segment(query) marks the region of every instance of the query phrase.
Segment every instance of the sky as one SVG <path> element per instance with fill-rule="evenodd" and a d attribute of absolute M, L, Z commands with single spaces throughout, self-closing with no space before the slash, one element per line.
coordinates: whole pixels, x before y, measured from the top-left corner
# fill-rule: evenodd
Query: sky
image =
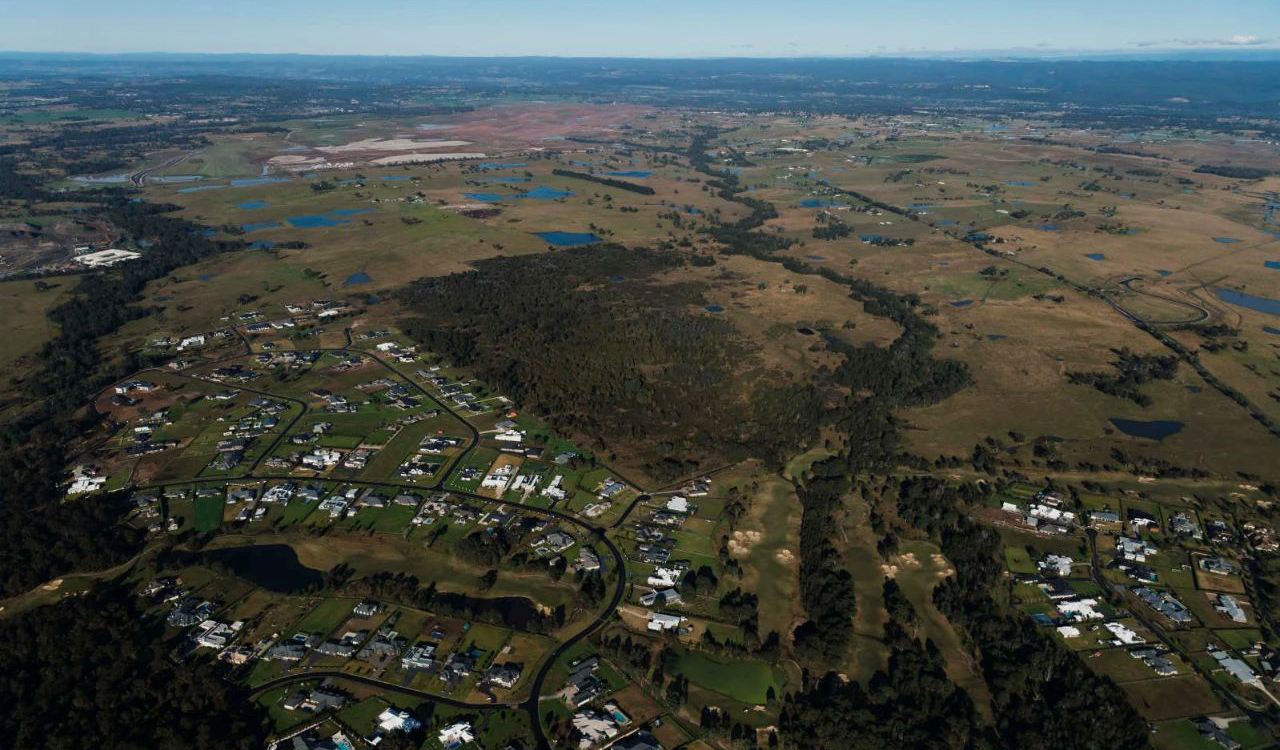
<path fill-rule="evenodd" d="M 390 55 L 634 57 L 726 57 L 884 56 L 1005 50 L 1026 53 L 1239 49 L 1280 49 L 1280 0 L 806 0 L 802 2 L 737 0 L 395 0 L 0 0 L 0 51 L 115 52 L 222 52 Z"/>

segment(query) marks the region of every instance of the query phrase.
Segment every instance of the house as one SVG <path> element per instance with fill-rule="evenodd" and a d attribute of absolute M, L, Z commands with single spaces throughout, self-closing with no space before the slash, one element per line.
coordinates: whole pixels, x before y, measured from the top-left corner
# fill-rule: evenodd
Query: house
<path fill-rule="evenodd" d="M 658 567 L 647 578 L 646 583 L 650 586 L 657 588 L 670 588 L 675 586 L 679 579 L 680 575 L 680 571 L 669 568 Z"/>
<path fill-rule="evenodd" d="M 681 496 L 674 496 L 667 501 L 665 509 L 673 513 L 686 514 L 690 513 L 690 507 L 687 499 Z"/>
<path fill-rule="evenodd" d="M 1244 661 L 1233 657 L 1223 651 L 1211 650 L 1210 654 L 1226 672 L 1243 683 L 1250 684 L 1260 683 L 1258 677 Z"/>
<path fill-rule="evenodd" d="M 1144 601 L 1149 607 L 1176 623 L 1187 623 L 1191 621 L 1191 616 L 1185 606 L 1170 594 L 1166 592 L 1158 592 L 1146 587 L 1139 586 L 1132 589 L 1133 594 Z"/>
<path fill-rule="evenodd" d="M 641 604 L 647 607 L 676 605 L 682 603 L 682 597 L 676 589 L 671 588 L 660 591 L 656 590 L 645 593 L 640 598 Z"/>
<path fill-rule="evenodd" d="M 594 673 L 600 664 L 598 658 L 593 656 L 585 658 L 570 665 L 570 672 L 565 686 L 558 695 L 575 707 L 579 707 L 590 701 L 603 692 L 606 686 Z"/>
<path fill-rule="evenodd" d="M 1190 720 L 1199 731 L 1202 739 L 1215 742 L 1230 750 L 1236 750 L 1242 745 L 1225 733 L 1224 727 L 1219 725 L 1215 720 L 1202 716 Z"/>
<path fill-rule="evenodd" d="M 1228 617 L 1238 623 L 1246 623 L 1248 619 L 1246 614 L 1235 597 L 1228 594 L 1217 594 L 1213 606 L 1216 611 Z"/>
<path fill-rule="evenodd" d="M 1168 676 L 1177 674 L 1177 669 L 1168 658 L 1164 656 L 1154 648 L 1142 648 L 1134 649 L 1129 652 L 1132 658 L 1139 659 L 1143 661 L 1156 672 L 1157 676 Z"/>
<path fill-rule="evenodd" d="M 302 705 L 303 709 L 314 712 L 320 712 L 326 710 L 340 710 L 345 704 L 347 700 L 345 695 L 330 687 L 323 685 L 311 691 Z"/>
<path fill-rule="evenodd" d="M 1072 558 L 1049 553 L 1045 558 L 1038 562 L 1037 566 L 1042 573 L 1053 573 L 1059 576 L 1064 577 L 1069 576 L 1073 562 Z"/>
<path fill-rule="evenodd" d="M 602 498 L 609 499 L 622 492 L 626 489 L 626 485 L 618 482 L 611 478 L 606 478 L 597 494 Z"/>
<path fill-rule="evenodd" d="M 576 539 L 572 536 L 562 531 L 553 531 L 545 536 L 543 539 L 536 543 L 535 546 L 545 546 L 557 553 L 561 552 L 571 547 L 576 543 Z"/>
<path fill-rule="evenodd" d="M 1205 572 L 1226 576 L 1233 575 L 1237 572 L 1237 565 L 1230 559 L 1219 557 L 1204 557 L 1199 559 L 1198 566 Z"/>
<path fill-rule="evenodd" d="M 573 726 L 580 736 L 579 748 L 583 750 L 604 742 L 617 735 L 619 727 L 611 715 L 595 709 L 587 709 L 577 712 L 572 718 Z"/>
<path fill-rule="evenodd" d="M 1170 530 L 1176 535 L 1190 537 L 1196 539 L 1202 538 L 1203 534 L 1198 525 L 1190 518 L 1186 512 L 1179 512 L 1170 518 L 1169 522 Z"/>
<path fill-rule="evenodd" d="M 1144 540 L 1126 537 L 1117 537 L 1116 542 L 1116 554 L 1126 561 L 1139 562 L 1146 562 L 1147 558 L 1156 555 L 1158 551 L 1154 545 Z"/>
<path fill-rule="evenodd" d="M 601 563 L 597 554 L 590 547 L 584 546 L 578 549 L 577 561 L 574 568 L 585 573 L 595 572 L 601 570 Z"/>
<path fill-rule="evenodd" d="M 1146 529 L 1152 531 L 1160 530 L 1160 525 L 1157 519 L 1152 515 L 1144 511 L 1130 507 L 1127 511 L 1127 519 L 1132 530 Z"/>
<path fill-rule="evenodd" d="M 393 707 L 388 707 L 377 716 L 376 720 L 378 728 L 385 732 L 398 731 L 410 732 L 420 727 L 422 723 L 416 719 L 407 711 L 397 709 Z"/>
<path fill-rule="evenodd" d="M 1107 622 L 1103 626 L 1115 636 L 1117 641 L 1125 645 L 1135 645 L 1145 643 L 1145 640 L 1136 634 L 1136 632 L 1119 622 Z"/>
<path fill-rule="evenodd" d="M 1039 586 L 1043 593 L 1052 600 L 1063 600 L 1070 599 L 1076 596 L 1075 590 L 1064 580 L 1055 578 L 1043 581 Z"/>
<path fill-rule="evenodd" d="M 1071 621 L 1103 620 L 1105 616 L 1096 609 L 1097 599 L 1087 598 L 1073 601 L 1057 602 L 1055 607 L 1064 617 Z"/>
<path fill-rule="evenodd" d="M 458 722 L 442 728 L 438 734 L 438 741 L 445 750 L 453 750 L 467 744 L 474 742 L 473 728 L 469 722 Z"/>
<path fill-rule="evenodd" d="M 435 645 L 428 643 L 418 643 L 407 651 L 400 661 L 402 669 L 406 670 L 417 669 L 429 669 L 435 664 L 433 657 L 435 650 Z"/>
<path fill-rule="evenodd" d="M 687 619 L 683 616 L 666 614 L 654 612 L 650 614 L 647 629 L 654 632 L 663 632 L 679 628 Z"/>
<path fill-rule="evenodd" d="M 611 750 L 665 750 L 652 734 L 646 731 L 640 731 L 632 734 L 617 742 L 611 746 Z"/>
<path fill-rule="evenodd" d="M 1091 511 L 1089 515 L 1090 517 L 1090 524 L 1094 529 L 1101 528 L 1118 526 L 1120 523 L 1120 517 L 1118 513 L 1114 511 L 1105 510 L 1101 511 Z"/>
<path fill-rule="evenodd" d="M 488 684 L 507 689 L 513 689 L 522 674 L 522 665 L 514 663 L 499 665 L 492 665 L 485 675 L 484 680 Z"/>

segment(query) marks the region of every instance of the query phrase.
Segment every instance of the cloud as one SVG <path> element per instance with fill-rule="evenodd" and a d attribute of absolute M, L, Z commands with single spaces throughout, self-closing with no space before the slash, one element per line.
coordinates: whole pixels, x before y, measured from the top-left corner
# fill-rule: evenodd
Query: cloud
<path fill-rule="evenodd" d="M 1133 46 L 1142 48 L 1157 47 L 1225 47 L 1256 46 L 1272 44 L 1275 40 L 1254 35 L 1238 34 L 1225 38 L 1210 38 L 1188 39 L 1184 38 L 1148 41 L 1131 42 Z"/>

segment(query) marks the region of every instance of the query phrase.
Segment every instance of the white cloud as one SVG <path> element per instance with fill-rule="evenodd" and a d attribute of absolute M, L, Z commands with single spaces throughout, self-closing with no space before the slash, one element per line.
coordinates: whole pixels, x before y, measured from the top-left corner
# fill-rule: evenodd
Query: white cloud
<path fill-rule="evenodd" d="M 1270 44 L 1275 40 L 1254 35 L 1242 34 L 1238 34 L 1225 38 L 1208 38 L 1188 39 L 1184 38 L 1134 42 L 1130 43 L 1137 47 L 1221 47 L 1244 46 L 1258 46 Z"/>

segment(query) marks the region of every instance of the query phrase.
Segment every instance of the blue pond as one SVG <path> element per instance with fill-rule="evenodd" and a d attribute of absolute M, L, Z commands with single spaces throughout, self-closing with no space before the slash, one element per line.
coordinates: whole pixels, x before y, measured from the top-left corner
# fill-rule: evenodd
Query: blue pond
<path fill-rule="evenodd" d="M 256 210 L 264 208 L 268 206 L 268 203 L 264 201 L 251 201 L 248 202 L 237 204 L 237 208 L 244 210 Z"/>
<path fill-rule="evenodd" d="M 1255 296 L 1229 289 L 1215 289 L 1216 295 L 1224 302 L 1267 314 L 1280 316 L 1280 300 Z"/>
<path fill-rule="evenodd" d="M 480 169 L 490 170 L 495 169 L 511 168 L 524 167 L 528 165 L 525 163 L 502 163 L 484 162 L 477 165 Z"/>
<path fill-rule="evenodd" d="M 372 281 L 371 277 L 363 271 L 352 274 L 344 281 L 343 285 L 347 286 L 371 283 Z"/>
<path fill-rule="evenodd" d="M 1215 242 L 1225 244 L 1232 244 L 1237 243 L 1242 241 L 1238 238 L 1224 237 L 1214 237 L 1213 240 Z"/>
<path fill-rule="evenodd" d="M 834 207 L 846 207 L 845 205 L 834 201 L 830 201 L 814 199 L 807 199 L 800 202 L 800 207 L 811 208 Z"/>
<path fill-rule="evenodd" d="M 935 222 L 936 225 L 941 226 L 948 226 L 956 224 L 955 220 L 945 219 L 940 219 Z"/>
<path fill-rule="evenodd" d="M 716 313 L 720 313 L 724 311 L 724 307 L 717 305 L 708 305 L 704 308 L 707 312 Z"/>
<path fill-rule="evenodd" d="M 951 306 L 959 308 L 966 307 L 972 304 L 974 300 L 966 299 L 960 300 L 954 300 L 949 303 Z"/>
<path fill-rule="evenodd" d="M 505 176 L 501 177 L 488 178 L 487 182 L 498 183 L 518 183 L 529 182 L 531 178 L 526 177 Z"/>
<path fill-rule="evenodd" d="M 1085 257 L 1096 261 L 1104 260 L 1106 256 L 1102 253 L 1089 253 L 1084 255 Z"/>
<path fill-rule="evenodd" d="M 1012 180 L 1005 183 L 1009 186 L 1026 187 L 1030 187 L 1035 186 L 1035 182 L 1031 181 L 1019 180 Z"/>
<path fill-rule="evenodd" d="M 634 178 L 646 178 L 651 176 L 653 172 L 645 171 L 615 171 L 613 172 L 608 172 L 605 174 L 612 176 Z"/>
<path fill-rule="evenodd" d="M 558 190 L 545 186 L 540 186 L 536 188 L 518 196 L 518 197 L 531 198 L 538 200 L 552 200 L 562 198 L 570 197 L 574 195 L 573 191 L 562 190 Z"/>
<path fill-rule="evenodd" d="M 886 239 L 886 237 L 882 235 L 876 234 L 859 234 L 859 239 L 864 242 L 872 242 Z"/>
<path fill-rule="evenodd" d="M 574 166 L 590 166 L 594 163 L 591 161 L 571 160 L 569 163 Z"/>
<path fill-rule="evenodd" d="M 364 214 L 372 212 L 372 209 L 338 209 L 330 212 L 332 215 L 343 216 L 351 216 Z"/>
<path fill-rule="evenodd" d="M 1160 441 L 1181 431 L 1185 425 L 1181 422 L 1170 420 L 1159 420 L 1147 421 L 1118 418 L 1112 418 L 1108 420 L 1118 429 L 1126 435 Z"/>
<path fill-rule="evenodd" d="M 983 232 L 974 232 L 965 236 L 963 240 L 970 241 L 984 241 L 991 238 L 990 234 Z"/>
<path fill-rule="evenodd" d="M 1174 272 L 1170 270 L 1157 269 L 1156 271 L 1160 276 L 1165 277 L 1171 276 Z"/>
<path fill-rule="evenodd" d="M 181 188 L 176 192 L 183 193 L 192 193 L 202 191 L 226 188 L 228 185 L 214 184 L 209 185 L 203 185 Z"/>
<path fill-rule="evenodd" d="M 1280 261 L 1264 261 L 1264 266 L 1271 269 L 1275 269 L 1280 270 Z"/>
<path fill-rule="evenodd" d="M 992 341 L 998 341 L 1003 340 L 1007 338 L 1007 336 L 1002 334 L 987 334 L 986 336 L 987 340 Z"/>
<path fill-rule="evenodd" d="M 906 204 L 907 209 L 908 208 L 917 210 L 935 208 L 941 207 L 937 204 L 925 203 L 910 203 Z"/>
<path fill-rule="evenodd" d="M 576 246 L 592 244 L 603 240 L 592 233 L 581 233 L 554 231 L 552 232 L 540 232 L 535 234 L 550 244 L 557 246 Z"/>
<path fill-rule="evenodd" d="M 251 223 L 242 225 L 241 229 L 246 232 L 251 232 L 261 230 L 277 228 L 281 226 L 278 222 L 272 221 L 267 221 L 265 222 Z"/>
<path fill-rule="evenodd" d="M 465 198 L 476 201 L 487 202 L 500 202 L 503 198 L 501 194 L 483 192 L 473 193 L 469 192 L 463 194 Z"/>
<path fill-rule="evenodd" d="M 1059 227 L 1055 225 L 1047 224 L 1043 224 L 1036 227 L 1038 230 L 1045 231 L 1058 231 Z"/>
<path fill-rule="evenodd" d="M 345 219 L 334 219 L 324 215 L 302 215 L 304 216 L 289 217 L 285 220 L 293 227 L 306 229 L 315 228 L 332 227 L 350 223 Z"/>
<path fill-rule="evenodd" d="M 407 175 L 386 175 L 381 178 L 382 180 L 387 181 L 407 181 L 411 178 Z"/>
<path fill-rule="evenodd" d="M 1270 334 L 1275 335 L 1280 335 L 1280 329 L 1275 328 L 1270 326 L 1264 326 L 1263 331 Z"/>
<path fill-rule="evenodd" d="M 288 178 L 278 177 L 258 177 L 254 178 L 246 178 L 234 179 L 230 181 L 230 187 L 246 187 L 263 185 L 288 181 Z"/>
<path fill-rule="evenodd" d="M 199 281 L 208 282 L 215 278 L 217 274 L 207 273 L 206 274 L 202 274 L 197 277 Z"/>

